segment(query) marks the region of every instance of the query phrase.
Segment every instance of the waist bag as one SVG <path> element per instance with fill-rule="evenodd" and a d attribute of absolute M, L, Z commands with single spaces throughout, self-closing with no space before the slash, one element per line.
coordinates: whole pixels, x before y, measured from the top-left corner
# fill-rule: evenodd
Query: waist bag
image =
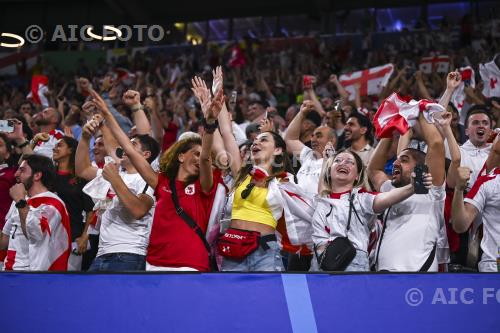
<path fill-rule="evenodd" d="M 269 249 L 267 242 L 276 240 L 276 236 L 273 234 L 262 236 L 258 231 L 251 231 L 234 228 L 228 228 L 225 233 L 220 236 L 217 243 L 217 246 L 219 254 L 227 258 L 235 260 L 242 260 L 249 255 L 258 249 L 259 245 L 263 247 L 265 250 Z"/>

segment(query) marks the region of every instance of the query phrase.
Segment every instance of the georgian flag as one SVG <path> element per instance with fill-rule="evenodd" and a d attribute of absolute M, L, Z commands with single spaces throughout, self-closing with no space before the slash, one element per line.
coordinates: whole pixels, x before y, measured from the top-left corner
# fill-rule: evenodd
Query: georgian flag
<path fill-rule="evenodd" d="M 405 99 L 401 97 L 396 93 L 392 93 L 390 96 L 383 100 L 373 119 L 376 134 L 378 138 L 388 138 L 392 137 L 394 131 L 398 131 L 402 135 L 406 133 L 410 127 L 413 127 L 417 120 L 420 112 L 423 112 L 426 119 L 429 123 L 433 123 L 433 114 L 445 111 L 445 108 L 439 104 L 426 100 L 417 101 L 409 98 Z"/>
<path fill-rule="evenodd" d="M 379 95 L 387 84 L 393 72 L 394 68 L 393 64 L 388 63 L 384 65 L 342 75 L 339 77 L 339 81 L 349 94 L 349 100 L 354 100 L 356 91 L 355 86 L 356 84 L 360 84 L 360 96 Z"/>
<path fill-rule="evenodd" d="M 484 87 L 482 92 L 484 96 L 489 97 L 487 98 L 494 97 L 500 97 L 500 70 L 495 62 L 495 59 L 500 57 L 500 54 L 497 54 L 492 61 L 484 64 L 479 64 L 479 72 L 482 79 L 484 83 Z"/>
<path fill-rule="evenodd" d="M 470 86 L 474 88 L 475 86 L 475 74 L 473 69 L 469 66 L 458 69 L 461 75 L 461 83 L 454 92 L 451 98 L 451 102 L 452 102 L 459 112 L 461 112 L 465 101 L 466 95 L 464 91 L 465 83 Z"/>
<path fill-rule="evenodd" d="M 119 68 L 114 69 L 114 74 L 116 75 L 116 79 L 123 82 L 126 85 L 131 85 L 136 77 L 136 75 L 128 70 L 129 69 L 119 67 Z"/>
<path fill-rule="evenodd" d="M 32 75 L 31 90 L 27 97 L 27 98 L 32 100 L 35 104 L 42 105 L 43 108 L 48 108 L 49 104 L 48 98 L 44 95 L 48 90 L 48 77 L 44 75 Z"/>
<path fill-rule="evenodd" d="M 430 74 L 434 71 L 438 73 L 448 73 L 450 65 L 450 60 L 449 56 L 445 55 L 435 56 L 425 57 L 421 59 L 419 66 L 419 70 L 423 73 Z"/>

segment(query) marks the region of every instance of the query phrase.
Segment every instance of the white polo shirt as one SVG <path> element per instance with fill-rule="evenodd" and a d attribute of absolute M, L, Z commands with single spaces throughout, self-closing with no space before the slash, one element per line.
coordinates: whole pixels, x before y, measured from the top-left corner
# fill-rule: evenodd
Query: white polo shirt
<path fill-rule="evenodd" d="M 463 145 L 459 147 L 461 155 L 461 167 L 466 167 L 471 168 L 472 172 L 468 186 L 467 191 L 471 189 L 475 182 L 486 161 L 491 150 L 491 144 L 487 144 L 487 146 L 482 148 L 476 148 L 468 139 Z"/>
<path fill-rule="evenodd" d="M 344 192 L 342 193 L 334 193 L 327 197 L 318 197 L 316 202 L 317 204 L 313 218 L 313 241 L 316 246 L 324 245 L 338 237 L 345 237 L 349 214 L 349 199 L 352 192 Z M 370 233 L 375 224 L 376 216 L 373 210 L 373 203 L 377 193 L 368 192 L 361 188 L 354 196 L 353 202 L 353 206 L 358 214 L 359 220 L 353 210 L 351 214 L 351 220 L 350 229 L 347 235 L 355 248 L 362 251 L 367 252 Z"/>
<path fill-rule="evenodd" d="M 147 245 L 148 247 L 154 209 L 154 205 L 150 210 L 142 219 L 138 220 L 134 219 L 120 201 L 116 194 L 112 200 L 111 206 L 103 213 L 101 219 L 99 245 L 97 256 L 113 253 L 129 253 L 141 255 L 146 255 Z M 120 175 L 131 192 L 135 195 L 143 193 L 147 185 L 139 173 L 129 174 L 120 171 Z M 148 185 L 145 194 L 151 197 L 154 203 L 154 190 Z"/>
<path fill-rule="evenodd" d="M 497 266 L 496 261 L 500 244 L 500 176 L 499 172 L 500 170 L 496 169 L 496 174 L 490 175 L 480 176 L 466 197 L 464 201 L 472 205 L 477 208 L 482 218 L 483 228 L 483 238 L 481 242 L 481 248 L 483 252 L 479 266 L 479 272 L 497 272 Z"/>
<path fill-rule="evenodd" d="M 297 174 L 297 179 L 299 187 L 308 193 L 313 194 L 318 194 L 318 185 L 322 167 L 323 162 L 323 158 L 319 158 L 319 159 L 314 156 L 314 152 L 310 147 L 304 146 L 300 154 L 299 158 L 301 166 Z"/>
<path fill-rule="evenodd" d="M 378 261 L 377 270 L 400 271 L 407 271 L 412 272 L 419 271 L 429 257 L 434 246 L 438 241 L 443 221 L 445 198 L 445 184 L 439 187 L 434 186 L 430 189 L 428 194 L 415 194 L 403 201 L 391 207 L 389 211 L 389 215 L 386 220 L 387 224 L 380 247 Z M 381 192 L 387 192 L 395 188 L 388 179 L 381 187 Z M 438 271 L 438 266 L 436 258 L 428 271 Z"/>

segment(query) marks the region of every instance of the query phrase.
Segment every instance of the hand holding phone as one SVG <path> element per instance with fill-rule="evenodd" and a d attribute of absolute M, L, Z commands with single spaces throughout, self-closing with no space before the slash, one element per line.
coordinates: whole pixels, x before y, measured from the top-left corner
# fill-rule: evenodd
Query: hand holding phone
<path fill-rule="evenodd" d="M 423 164 L 417 164 L 414 169 L 415 176 L 414 181 L 414 186 L 415 194 L 428 194 L 428 190 L 425 186 L 424 181 L 424 173 L 428 173 L 428 169 L 427 165 Z"/>
<path fill-rule="evenodd" d="M 0 132 L 9 133 L 13 133 L 14 131 L 14 121 L 10 120 L 0 120 Z"/>

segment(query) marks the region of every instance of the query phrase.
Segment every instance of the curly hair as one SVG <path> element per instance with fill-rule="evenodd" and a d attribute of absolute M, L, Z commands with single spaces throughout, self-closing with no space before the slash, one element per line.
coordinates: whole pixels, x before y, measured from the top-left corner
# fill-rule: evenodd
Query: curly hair
<path fill-rule="evenodd" d="M 160 171 L 166 175 L 169 179 L 176 178 L 177 174 L 180 167 L 180 163 L 178 159 L 179 155 L 185 153 L 194 147 L 201 144 L 201 138 L 197 137 L 189 137 L 179 141 L 174 144 L 166 151 L 165 151 L 160 159 Z"/>

